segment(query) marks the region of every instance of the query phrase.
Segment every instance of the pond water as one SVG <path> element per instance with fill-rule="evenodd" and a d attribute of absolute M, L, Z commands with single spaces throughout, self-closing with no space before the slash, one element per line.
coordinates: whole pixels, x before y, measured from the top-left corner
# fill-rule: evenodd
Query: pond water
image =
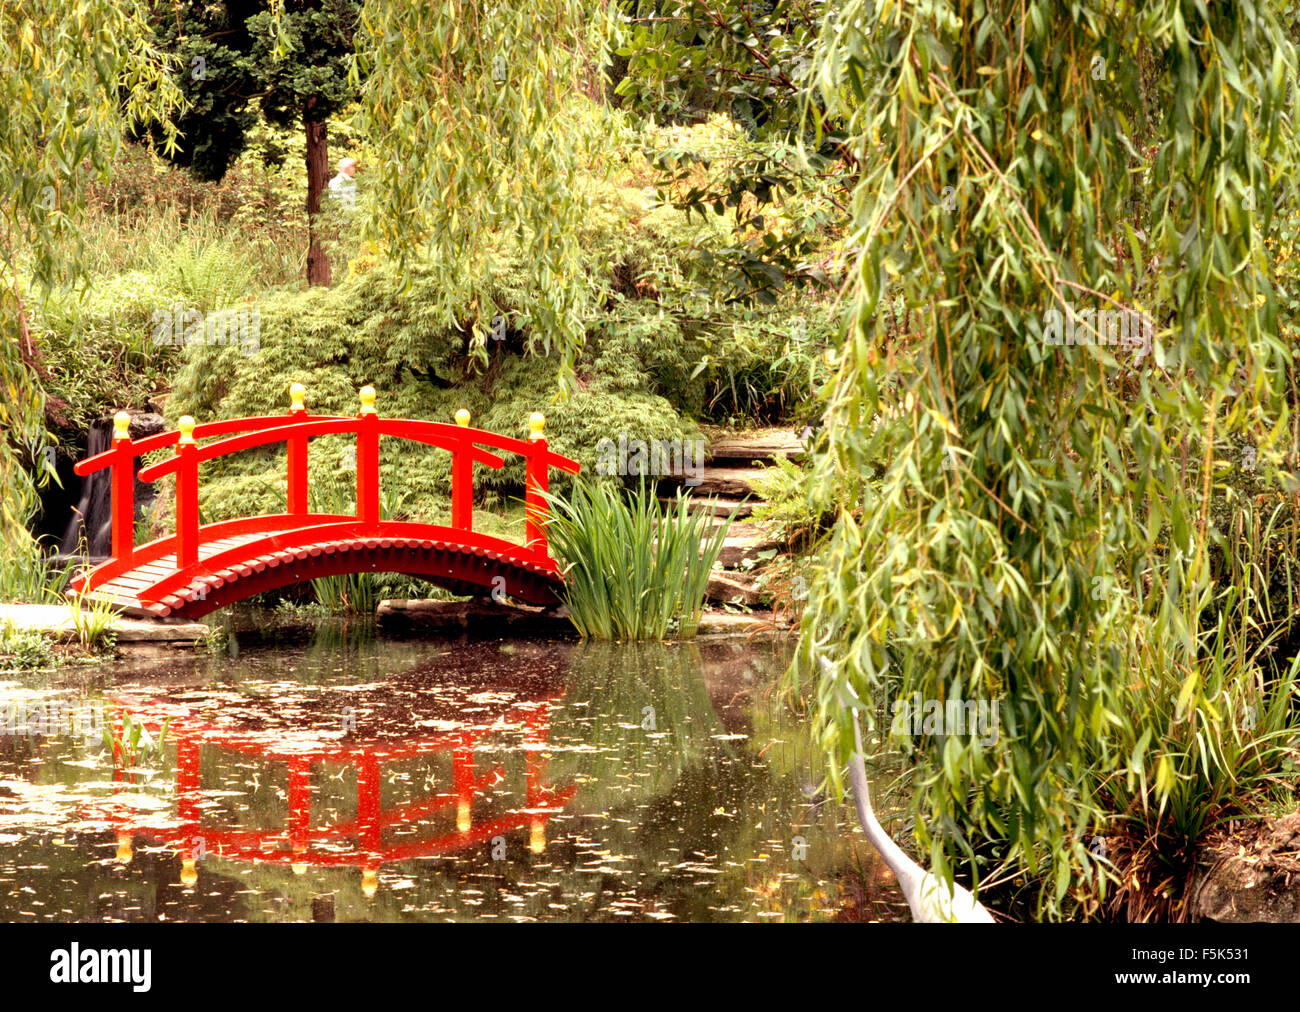
<path fill-rule="evenodd" d="M 787 640 L 615 645 L 472 639 L 410 641 L 377 638 L 372 627 L 328 625 L 295 640 L 278 631 L 234 632 L 222 652 L 6 678 L 0 690 L 0 921 L 257 921 L 320 920 L 794 921 L 904 919 L 907 910 L 891 879 L 857 829 L 852 810 L 817 792 L 822 763 L 794 716 L 769 690 L 793 649 Z"/>

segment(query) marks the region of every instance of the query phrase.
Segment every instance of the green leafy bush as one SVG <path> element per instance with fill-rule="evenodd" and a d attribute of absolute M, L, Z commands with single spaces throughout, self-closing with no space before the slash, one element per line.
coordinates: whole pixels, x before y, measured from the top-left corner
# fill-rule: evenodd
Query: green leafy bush
<path fill-rule="evenodd" d="M 654 380 L 632 360 L 619 359 L 617 372 L 580 369 L 580 390 L 566 401 L 554 402 L 559 368 L 556 360 L 527 353 L 526 341 L 515 332 L 486 346 L 487 366 L 479 366 L 471 350 L 470 317 L 449 323 L 428 312 L 427 290 L 440 282 L 433 269 L 414 264 L 404 271 L 385 261 L 333 289 L 272 295 L 260 304 L 260 350 L 251 356 L 234 346 L 188 346 L 166 411 L 170 422 L 187 413 L 199 420 L 285 412 L 290 384 L 299 381 L 307 387 L 307 406 L 313 412 L 352 415 L 358 410 L 357 391 L 368 383 L 377 387 L 381 415 L 451 421 L 460 407 L 471 411 L 473 426 L 524 438 L 530 413 L 543 410 L 550 448 L 593 468 L 598 458 L 597 444 L 621 431 L 643 439 L 695 439 L 699 430 L 653 390 Z M 272 447 L 205 464 L 201 493 L 205 520 L 279 510 L 285 499 L 284 449 Z M 405 495 L 405 513 L 431 521 L 446 513 L 450 481 L 449 456 L 444 450 L 388 438 L 381 442 L 381 487 L 396 485 Z M 502 470 L 476 469 L 475 483 L 484 504 L 502 505 L 523 494 L 524 460 L 509 454 Z M 311 484 L 330 480 L 353 465 L 354 439 L 341 435 L 313 440 L 309 457 Z M 511 274 L 502 273 L 502 302 L 510 291 Z M 589 361 L 594 363 L 601 353 L 597 344 Z"/>
<path fill-rule="evenodd" d="M 753 512 L 753 518 L 766 524 L 772 532 L 792 550 L 808 551 L 813 548 L 835 518 L 824 502 L 815 500 L 808 494 L 809 473 L 807 467 L 782 456 L 776 456 L 771 466 L 756 473 L 752 483 L 757 500 Z"/>
<path fill-rule="evenodd" d="M 45 668 L 53 665 L 55 656 L 52 642 L 47 636 L 37 630 L 19 629 L 11 622 L 0 623 L 0 671 L 13 671 Z"/>
<path fill-rule="evenodd" d="M 1216 627 L 1201 633 L 1197 664 L 1189 674 L 1166 660 L 1164 646 L 1153 642 L 1142 682 L 1122 689 L 1114 740 L 1096 754 L 1089 766 L 1103 773 L 1093 792 L 1099 811 L 1098 832 L 1105 834 L 1107 859 L 1117 874 L 1111 909 L 1122 910 L 1128 920 L 1188 919 L 1200 845 L 1211 828 L 1227 819 L 1255 814 L 1275 788 L 1290 806 L 1295 782 L 1280 775 L 1287 761 L 1296 759 L 1297 674 L 1300 655 L 1280 669 L 1271 660 L 1274 636 L 1251 649 L 1231 623 L 1231 606 L 1221 611 Z M 1106 877 L 1096 873 L 1092 880 L 1100 898 L 1107 896 Z M 1090 861 L 1082 853 L 1077 856 L 1086 868 Z"/>

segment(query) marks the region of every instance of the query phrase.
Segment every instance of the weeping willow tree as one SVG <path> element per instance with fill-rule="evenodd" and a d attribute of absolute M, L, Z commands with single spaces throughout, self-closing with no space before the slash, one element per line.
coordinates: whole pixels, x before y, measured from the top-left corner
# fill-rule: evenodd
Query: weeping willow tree
<path fill-rule="evenodd" d="M 48 407 L 40 384 L 46 367 L 30 326 L 32 307 L 57 286 L 75 282 L 80 275 L 79 222 L 88 180 L 105 177 L 131 128 L 151 119 L 166 121 L 180 100 L 167 58 L 152 47 L 152 34 L 137 8 L 112 0 L 30 0 L 21 4 L 0 3 L 0 272 L 0 432 L 0 579 L 6 587 L 30 581 L 34 544 L 25 526 L 37 507 L 36 486 L 53 471 L 41 451 L 46 443 L 45 413 Z"/>
<path fill-rule="evenodd" d="M 1278 337 L 1276 296 L 1265 251 L 1277 188 L 1298 166 L 1288 107 L 1295 53 L 1266 4 L 1189 0 L 876 3 L 852 0 L 826 21 L 814 76 L 828 112 L 849 123 L 861 171 L 853 197 L 853 317 L 829 388 L 813 495 L 839 505 L 839 517 L 807 605 L 793 677 L 816 680 L 815 731 L 830 755 L 835 784 L 853 743 L 852 713 L 884 700 L 992 700 L 999 709 L 999 738 L 927 733 L 916 737 L 915 835 L 936 872 L 984 880 L 1028 874 L 1048 915 L 1106 881 L 1087 839 L 1106 824 L 1100 786 L 1118 777 L 1164 818 L 1185 766 L 1209 765 L 1251 677 L 1246 641 L 1228 629 L 1207 661 L 1204 628 L 1235 599 L 1210 573 L 1222 537 L 1211 508 L 1225 480 L 1228 449 L 1248 440 L 1266 465 L 1288 451 L 1284 388 L 1291 351 Z M 1146 709 L 1157 678 L 1177 695 L 1164 723 Z M 888 341 L 882 307 L 907 314 L 907 336 Z M 1190 727 L 1186 750 L 1168 745 L 1171 725 Z"/>
<path fill-rule="evenodd" d="M 366 74 L 356 126 L 385 154 L 369 182 L 368 234 L 393 256 L 423 255 L 447 278 L 439 304 L 430 308 L 456 327 L 455 307 L 476 303 L 483 313 L 471 322 L 474 350 L 485 359 L 485 341 L 492 317 L 481 269 L 495 235 L 514 236 L 527 252 L 538 297 L 530 319 L 515 322 L 531 335 L 530 346 L 544 353 L 560 350 L 566 363 L 582 342 L 588 299 L 580 257 L 580 240 L 588 206 L 579 187 L 580 169 L 592 169 L 608 138 L 601 106 L 574 100 L 600 88 L 610 32 L 609 7 L 591 0 L 549 0 L 540 4 L 398 3 L 366 2 L 356 39 L 358 71 Z M 572 368 L 564 369 L 561 382 L 568 383 Z"/>

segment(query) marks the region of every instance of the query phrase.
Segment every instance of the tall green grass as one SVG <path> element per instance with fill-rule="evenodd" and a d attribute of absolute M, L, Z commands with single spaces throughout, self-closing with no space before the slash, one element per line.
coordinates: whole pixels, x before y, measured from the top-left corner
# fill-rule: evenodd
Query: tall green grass
<path fill-rule="evenodd" d="M 593 485 L 578 479 L 568 499 L 550 495 L 549 543 L 565 565 L 565 599 L 573 623 L 583 637 L 613 641 L 694 637 L 698 627 L 708 580 L 731 522 L 731 515 L 710 532 L 711 515 L 691 512 L 681 491 L 665 510 L 644 482 L 636 493 L 627 494 L 606 484 Z"/>
<path fill-rule="evenodd" d="M 1196 648 L 1190 665 L 1178 665 L 1166 638 L 1147 644 L 1141 682 L 1127 687 L 1109 745 L 1112 759 L 1097 755 L 1093 768 L 1110 770 L 1095 787 L 1094 796 L 1106 816 L 1102 828 L 1110 844 L 1109 859 L 1118 884 L 1111 901 L 1111 912 L 1135 921 L 1193 918 L 1191 887 L 1207 832 L 1229 819 L 1255 816 L 1275 798 L 1292 807 L 1297 756 L 1300 656 L 1275 657 L 1282 629 L 1260 637 L 1255 621 L 1238 625 L 1235 620 L 1242 610 L 1260 611 L 1259 602 L 1244 600 L 1237 588 L 1228 588 L 1214 626 L 1195 632 Z"/>
<path fill-rule="evenodd" d="M 52 572 L 37 542 L 24 530 L 19 530 L 0 544 L 0 601 L 31 603 L 57 603 L 60 599 L 57 574 Z"/>
<path fill-rule="evenodd" d="M 68 604 L 72 627 L 82 648 L 92 650 L 112 647 L 116 640 L 116 634 L 112 628 L 117 614 L 115 607 L 106 602 L 91 600 L 78 593 Z"/>

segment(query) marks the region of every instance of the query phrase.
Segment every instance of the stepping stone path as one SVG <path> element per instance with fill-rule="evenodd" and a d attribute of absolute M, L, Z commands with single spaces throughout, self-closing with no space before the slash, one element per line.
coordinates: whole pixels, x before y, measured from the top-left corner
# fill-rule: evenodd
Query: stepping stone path
<path fill-rule="evenodd" d="M 681 476 L 666 478 L 660 484 L 661 499 L 670 501 L 677 488 L 685 487 L 689 494 L 691 512 L 707 512 L 720 520 L 735 510 L 735 517 L 710 580 L 707 595 L 709 600 L 718 603 L 763 607 L 762 594 L 756 584 L 756 570 L 783 547 L 758 522 L 750 520 L 754 504 L 761 501 L 752 480 L 778 456 L 798 457 L 805 451 L 797 433 L 782 429 L 762 429 L 718 437 L 711 443 L 708 463 L 697 476 L 698 482 L 693 486 L 685 486 Z"/>

